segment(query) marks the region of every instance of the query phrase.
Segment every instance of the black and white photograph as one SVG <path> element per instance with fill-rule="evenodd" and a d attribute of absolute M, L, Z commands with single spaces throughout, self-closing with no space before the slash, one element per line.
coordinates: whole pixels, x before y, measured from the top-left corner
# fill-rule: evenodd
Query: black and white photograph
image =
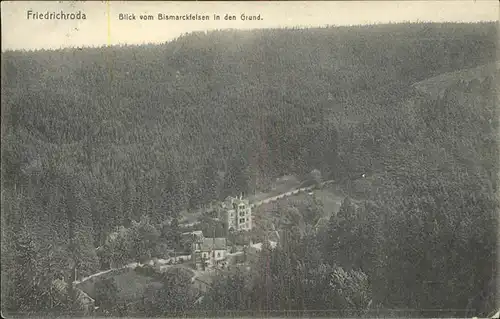
<path fill-rule="evenodd" d="M 6 318 L 500 318 L 499 243 L 500 192 L 499 111 L 500 94 L 499 2 L 495 0 L 450 0 L 440 1 L 2 1 L 1 10 L 1 315 Z"/>

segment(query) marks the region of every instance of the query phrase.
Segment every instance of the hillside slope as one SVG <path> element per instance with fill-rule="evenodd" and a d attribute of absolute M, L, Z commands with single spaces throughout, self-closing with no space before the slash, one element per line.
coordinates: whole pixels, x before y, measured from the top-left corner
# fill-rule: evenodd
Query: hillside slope
<path fill-rule="evenodd" d="M 448 72 L 416 83 L 412 85 L 416 89 L 421 92 L 436 98 L 443 95 L 446 90 L 450 88 L 459 87 L 465 92 L 466 91 L 480 90 L 482 86 L 483 85 L 489 88 L 490 84 L 485 82 L 493 81 L 493 83 L 497 83 L 500 73 L 500 61 L 496 61 L 495 63 L 491 63 L 473 68 L 461 70 L 453 72 Z M 477 91 L 478 95 L 481 91 Z"/>
<path fill-rule="evenodd" d="M 481 293 L 495 271 L 495 223 L 498 162 L 496 93 L 493 82 L 484 86 L 485 94 L 452 90 L 439 99 L 419 92 L 419 88 L 433 86 L 457 75 L 438 75 L 485 65 L 496 62 L 497 26 L 493 23 L 461 24 L 428 24 L 424 23 L 311 29 L 224 31 L 190 34 L 161 45 L 130 46 L 26 52 L 7 52 L 2 55 L 2 292 L 7 308 L 18 312 L 19 301 L 37 310 L 33 301 L 47 297 L 48 283 L 64 274 L 85 276 L 97 271 L 100 265 L 94 247 L 101 246 L 116 227 L 146 217 L 148 229 L 159 234 L 166 220 L 184 209 L 192 210 L 209 201 L 232 194 L 254 194 L 269 187 L 276 177 L 287 175 L 303 176 L 317 168 L 326 179 L 342 180 L 345 191 L 378 204 L 376 208 L 367 206 L 345 227 L 366 231 L 366 243 L 352 239 L 360 248 L 355 259 L 344 258 L 346 268 L 363 268 L 373 284 L 374 300 L 388 308 L 455 309 L 466 304 L 469 297 Z M 147 249 L 120 247 L 132 256 L 153 251 L 154 243 Z M 419 284 L 421 279 L 447 282 L 435 290 Z M 370 176 L 369 185 L 351 182 L 361 172 Z M 328 261 L 335 254 L 325 249 L 321 257 Z M 19 281 L 29 275 L 32 281 Z"/>

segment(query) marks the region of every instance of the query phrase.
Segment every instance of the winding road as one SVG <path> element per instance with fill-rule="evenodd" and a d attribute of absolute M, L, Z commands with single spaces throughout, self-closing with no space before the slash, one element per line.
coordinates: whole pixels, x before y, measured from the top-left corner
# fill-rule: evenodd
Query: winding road
<path fill-rule="evenodd" d="M 264 204 L 270 203 L 291 196 L 304 192 L 313 190 L 314 188 L 327 186 L 328 185 L 334 183 L 334 180 L 329 180 L 318 184 L 306 187 L 299 188 L 270 197 L 255 202 L 250 205 L 254 208 Z M 134 269 L 139 266 L 143 265 L 135 262 L 124 266 L 119 268 L 114 268 L 102 271 L 83 278 L 79 280 L 73 282 L 74 285 L 79 286 L 90 280 L 95 279 L 99 277 L 112 272 L 119 271 L 125 269 Z M 145 263 L 148 264 L 152 261 Z"/>
<path fill-rule="evenodd" d="M 323 182 L 318 185 L 314 185 L 306 187 L 296 189 L 274 196 L 255 202 L 251 204 L 252 208 L 258 207 L 258 206 L 269 203 L 274 202 L 280 199 L 298 194 L 304 192 L 312 190 L 315 188 L 319 187 L 323 187 L 334 183 L 334 180 L 329 180 L 324 182 Z"/>

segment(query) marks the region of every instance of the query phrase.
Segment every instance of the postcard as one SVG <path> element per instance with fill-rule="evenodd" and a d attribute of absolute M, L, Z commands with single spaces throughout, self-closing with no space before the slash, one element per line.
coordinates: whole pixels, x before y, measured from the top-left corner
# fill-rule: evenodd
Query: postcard
<path fill-rule="evenodd" d="M 315 318 L 498 317 L 499 158 L 499 3 L 495 1 L 2 1 L 1 250 L 1 313 L 6 318 L 52 317 Z"/>

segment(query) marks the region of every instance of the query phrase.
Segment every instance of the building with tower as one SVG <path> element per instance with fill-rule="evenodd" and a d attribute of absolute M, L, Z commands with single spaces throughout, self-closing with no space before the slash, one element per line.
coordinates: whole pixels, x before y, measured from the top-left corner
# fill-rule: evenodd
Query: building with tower
<path fill-rule="evenodd" d="M 243 195 L 238 197 L 229 197 L 222 203 L 221 218 L 226 222 L 228 231 L 248 231 L 252 229 L 252 209 L 251 205 L 247 199 L 243 199 Z"/>

